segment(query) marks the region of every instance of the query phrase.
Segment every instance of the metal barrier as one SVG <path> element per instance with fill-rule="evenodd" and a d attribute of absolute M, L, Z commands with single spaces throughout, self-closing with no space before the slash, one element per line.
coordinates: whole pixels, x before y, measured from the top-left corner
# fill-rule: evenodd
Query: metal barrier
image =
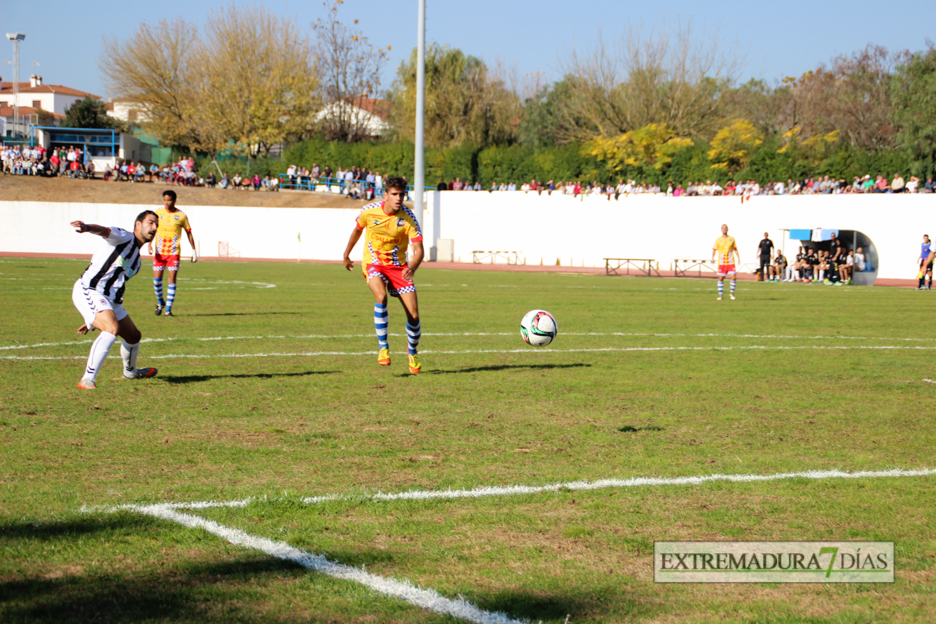
<path fill-rule="evenodd" d="M 606 275 L 630 275 L 630 269 L 633 268 L 638 274 L 650 277 L 654 273 L 660 278 L 658 261 L 654 259 L 614 258 L 604 258 L 605 262 Z M 625 273 L 620 273 L 621 269 L 624 269 Z"/>
<path fill-rule="evenodd" d="M 697 276 L 701 276 L 702 271 L 717 273 L 717 267 L 708 259 L 678 258 L 674 258 L 671 263 L 671 267 L 676 277 L 682 276 L 687 277 L 689 271 L 695 271 Z"/>
<path fill-rule="evenodd" d="M 375 198 L 381 198 L 385 190 L 383 186 L 379 187 L 365 180 L 348 180 L 331 177 L 329 178 L 293 175 L 279 174 L 279 188 L 287 190 L 296 190 L 314 192 L 324 192 L 342 194 L 346 194 L 355 182 L 360 186 L 362 192 L 373 191 Z M 414 189 L 414 185 L 407 185 L 407 192 L 408 196 Z M 431 187 L 425 187 L 425 191 L 432 191 L 437 189 Z"/>
<path fill-rule="evenodd" d="M 495 264 L 498 259 L 505 260 L 507 265 L 517 265 L 521 264 L 519 252 L 513 251 L 472 251 L 472 263 L 478 264 L 488 260 L 490 264 Z"/>

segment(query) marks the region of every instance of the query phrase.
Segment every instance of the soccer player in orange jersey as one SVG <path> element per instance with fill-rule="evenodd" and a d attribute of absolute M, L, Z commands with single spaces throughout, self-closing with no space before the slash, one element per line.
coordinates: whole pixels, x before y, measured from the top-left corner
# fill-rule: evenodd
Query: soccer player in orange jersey
<path fill-rule="evenodd" d="M 154 289 L 157 299 L 156 316 L 160 316 L 165 306 L 165 316 L 173 316 L 172 309 L 176 292 L 176 281 L 179 268 L 181 247 L 180 242 L 181 232 L 184 228 L 192 248 L 192 263 L 197 262 L 197 255 L 195 243 L 187 215 L 176 207 L 176 193 L 170 189 L 163 192 L 164 207 L 155 211 L 158 217 L 158 227 L 155 240 L 156 251 L 153 264 Z M 166 300 L 163 299 L 162 277 L 165 269 L 168 269 L 168 291 Z M 148 252 L 152 253 L 153 245 L 151 241 L 148 245 Z"/>
<path fill-rule="evenodd" d="M 365 205 L 357 218 L 344 253 L 344 265 L 349 271 L 354 269 L 350 254 L 363 233 L 365 237 L 363 264 L 363 274 L 375 298 L 374 317 L 375 328 L 379 344 L 378 363 L 386 367 L 389 363 L 387 294 L 400 298 L 407 318 L 408 354 L 409 371 L 413 374 L 418 374 L 422 368 L 417 355 L 421 331 L 416 290 L 412 277 L 424 258 L 423 239 L 420 227 L 413 213 L 402 204 L 406 191 L 406 180 L 400 177 L 390 177 L 386 182 L 387 189 L 384 200 Z M 412 246 L 411 264 L 407 263 L 406 252 L 411 242 Z"/>
<path fill-rule="evenodd" d="M 724 223 L 721 227 L 722 236 L 717 239 L 713 248 L 712 262 L 715 263 L 717 253 L 718 275 L 718 301 L 723 300 L 724 282 L 725 277 L 729 275 L 731 276 L 729 296 L 731 300 L 735 300 L 736 278 L 736 267 L 735 258 L 740 265 L 740 256 L 735 239 L 732 237 L 728 236 L 728 226 Z"/>

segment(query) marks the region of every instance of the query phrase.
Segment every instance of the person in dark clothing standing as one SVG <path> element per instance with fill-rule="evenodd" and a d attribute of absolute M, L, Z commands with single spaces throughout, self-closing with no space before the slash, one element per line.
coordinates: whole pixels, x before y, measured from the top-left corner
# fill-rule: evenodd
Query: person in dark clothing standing
<path fill-rule="evenodd" d="M 772 253 L 774 248 L 774 243 L 770 240 L 767 231 L 764 234 L 764 239 L 759 242 L 758 251 L 759 249 L 759 256 L 760 274 L 759 281 L 763 281 L 767 279 L 768 271 L 771 264 Z"/>

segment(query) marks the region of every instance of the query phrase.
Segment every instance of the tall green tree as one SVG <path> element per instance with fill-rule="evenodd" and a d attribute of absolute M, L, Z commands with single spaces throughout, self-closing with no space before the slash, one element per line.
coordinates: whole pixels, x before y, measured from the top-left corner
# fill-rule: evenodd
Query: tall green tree
<path fill-rule="evenodd" d="M 89 97 L 85 98 L 72 104 L 66 111 L 66 117 L 63 123 L 64 127 L 77 128 L 84 128 L 109 129 L 118 127 L 118 122 L 106 114 L 105 104 L 100 100 Z"/>
<path fill-rule="evenodd" d="M 508 143 L 516 141 L 516 129 L 520 114 L 520 98 L 506 87 L 503 79 L 493 75 L 484 62 L 457 49 L 431 43 L 427 48 L 425 61 L 426 83 L 424 130 L 426 147 L 447 147 L 459 145 L 476 145 L 481 146 Z M 390 96 L 394 102 L 393 121 L 400 138 L 413 142 L 415 134 L 416 82 L 417 54 L 414 48 L 409 60 L 401 64 Z"/>
<path fill-rule="evenodd" d="M 897 136 L 900 145 L 910 153 L 913 173 L 922 176 L 936 175 L 936 48 L 931 44 L 927 51 L 915 54 L 908 62 L 898 67 L 891 88 L 894 105 L 892 112 L 892 118 L 899 128 Z"/>

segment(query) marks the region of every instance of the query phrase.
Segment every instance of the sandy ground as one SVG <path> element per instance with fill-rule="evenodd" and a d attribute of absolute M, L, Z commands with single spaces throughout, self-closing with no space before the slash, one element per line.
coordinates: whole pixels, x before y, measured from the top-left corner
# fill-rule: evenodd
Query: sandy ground
<path fill-rule="evenodd" d="M 135 204 L 158 206 L 162 204 L 161 195 L 164 189 L 174 189 L 178 195 L 178 206 L 240 206 L 298 208 L 351 208 L 363 206 L 364 202 L 352 200 L 335 194 L 294 191 L 265 192 L 224 190 L 193 187 L 177 187 L 157 182 L 153 183 L 105 182 L 101 180 L 86 180 L 7 175 L 0 175 L 0 201 L 24 201 Z"/>

